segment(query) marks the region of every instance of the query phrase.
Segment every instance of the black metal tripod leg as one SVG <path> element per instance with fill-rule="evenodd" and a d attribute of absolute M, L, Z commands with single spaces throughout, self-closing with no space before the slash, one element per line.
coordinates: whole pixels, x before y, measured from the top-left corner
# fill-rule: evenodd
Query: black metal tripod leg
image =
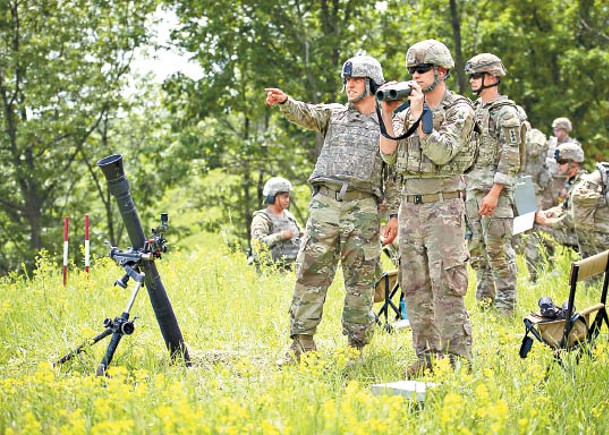
<path fill-rule="evenodd" d="M 103 376 L 108 366 L 112 360 L 114 354 L 123 335 L 124 334 L 119 331 L 113 333 L 109 344 L 105 354 L 101 362 L 96 371 L 96 376 Z"/>
<path fill-rule="evenodd" d="M 66 362 L 72 358 L 85 350 L 96 343 L 114 332 L 110 329 L 106 329 L 101 333 L 91 339 L 86 341 L 75 349 L 71 351 L 60 359 L 53 363 L 53 367 L 60 365 Z"/>

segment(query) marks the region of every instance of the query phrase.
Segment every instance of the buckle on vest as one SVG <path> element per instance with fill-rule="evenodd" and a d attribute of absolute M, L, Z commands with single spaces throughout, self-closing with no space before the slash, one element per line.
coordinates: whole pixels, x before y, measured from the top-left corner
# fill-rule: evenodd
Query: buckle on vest
<path fill-rule="evenodd" d="M 423 195 L 414 195 L 414 204 L 419 204 L 423 203 L 422 196 Z"/>

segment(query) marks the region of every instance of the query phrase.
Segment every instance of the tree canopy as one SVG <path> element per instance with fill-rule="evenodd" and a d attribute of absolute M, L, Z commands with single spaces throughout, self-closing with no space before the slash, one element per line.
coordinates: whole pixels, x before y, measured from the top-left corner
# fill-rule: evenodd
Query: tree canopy
<path fill-rule="evenodd" d="M 574 122 L 573 136 L 582 142 L 589 162 L 607 159 L 609 81 L 604 79 L 609 65 L 609 6 L 603 0 L 551 1 L 516 0 L 506 3 L 487 0 L 392 0 L 369 2 L 362 0 L 239 0 L 226 4 L 209 0 L 164 0 L 163 5 L 176 13 L 180 24 L 171 32 L 172 44 L 190 54 L 204 72 L 197 81 L 177 72 L 159 88 L 147 83 L 140 98 L 124 97 L 135 49 L 151 41 L 150 17 L 159 4 L 156 0 L 105 1 L 9 0 L 0 4 L 0 170 L 4 179 L 0 187 L 1 271 L 16 267 L 42 247 L 53 248 L 61 241 L 60 225 L 62 214 L 93 212 L 102 223 L 95 230 L 116 242 L 123 235 L 94 162 L 115 151 L 129 155 L 125 162 L 139 188 L 134 194 L 141 205 L 151 204 L 169 194 L 188 198 L 188 206 L 207 210 L 207 216 L 183 232 L 227 230 L 231 235 L 229 243 L 245 245 L 252 211 L 260 206 L 262 185 L 269 176 L 284 175 L 302 189 L 323 143 L 318 135 L 289 124 L 277 111 L 264 105 L 264 86 L 279 87 L 297 99 L 313 103 L 345 101 L 339 71 L 344 60 L 362 52 L 380 59 L 387 79 L 409 80 L 404 61 L 407 47 L 420 40 L 433 38 L 445 42 L 457 62 L 448 86 L 472 98 L 462 66 L 469 58 L 484 51 L 499 55 L 508 69 L 500 90 L 525 108 L 532 124 L 549 135 L 552 119 L 565 115 Z M 305 220 L 303 202 L 296 202 L 295 215 Z M 307 190 L 300 190 L 303 201 Z"/>

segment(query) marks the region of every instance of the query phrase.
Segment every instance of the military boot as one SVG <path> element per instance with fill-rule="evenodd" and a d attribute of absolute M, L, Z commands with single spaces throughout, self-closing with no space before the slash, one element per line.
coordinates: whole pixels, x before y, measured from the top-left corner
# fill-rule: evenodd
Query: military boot
<path fill-rule="evenodd" d="M 419 359 L 413 363 L 408 366 L 406 370 L 405 375 L 408 379 L 413 379 L 419 377 L 424 376 L 426 369 L 433 373 L 433 365 L 430 359 L 427 358 L 423 360 Z"/>
<path fill-rule="evenodd" d="M 316 346 L 312 335 L 307 335 L 301 334 L 299 335 L 295 335 L 292 339 L 292 343 L 289 349 L 286 353 L 283 358 L 279 359 L 277 362 L 278 367 L 281 368 L 284 366 L 297 363 L 299 362 L 301 357 L 304 353 L 312 351 L 317 351 Z"/>
<path fill-rule="evenodd" d="M 472 361 L 462 356 L 458 355 L 450 354 L 449 357 L 451 367 L 453 371 L 462 370 L 468 374 L 472 374 Z"/>
<path fill-rule="evenodd" d="M 504 318 L 508 318 L 514 315 L 516 311 L 512 308 L 503 307 L 499 307 L 495 309 L 499 317 Z"/>
<path fill-rule="evenodd" d="M 356 351 L 354 356 L 350 358 L 350 360 L 347 364 L 347 366 L 352 367 L 361 364 L 363 361 L 363 349 L 365 345 L 358 341 L 350 338 L 349 341 L 349 347 Z"/>

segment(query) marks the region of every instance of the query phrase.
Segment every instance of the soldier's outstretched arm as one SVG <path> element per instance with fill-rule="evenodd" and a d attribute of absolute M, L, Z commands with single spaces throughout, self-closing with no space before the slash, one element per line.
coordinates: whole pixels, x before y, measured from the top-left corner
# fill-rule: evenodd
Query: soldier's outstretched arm
<path fill-rule="evenodd" d="M 295 100 L 278 88 L 265 87 L 266 97 L 266 103 L 271 106 L 279 104 L 281 111 L 289 121 L 307 129 L 316 130 L 325 135 L 330 119 L 333 106 L 341 107 L 341 104 L 310 104 Z"/>
<path fill-rule="evenodd" d="M 276 104 L 282 104 L 286 102 L 289 96 L 279 88 L 265 88 L 265 92 L 267 93 L 266 100 L 266 105 L 272 106 Z"/>

